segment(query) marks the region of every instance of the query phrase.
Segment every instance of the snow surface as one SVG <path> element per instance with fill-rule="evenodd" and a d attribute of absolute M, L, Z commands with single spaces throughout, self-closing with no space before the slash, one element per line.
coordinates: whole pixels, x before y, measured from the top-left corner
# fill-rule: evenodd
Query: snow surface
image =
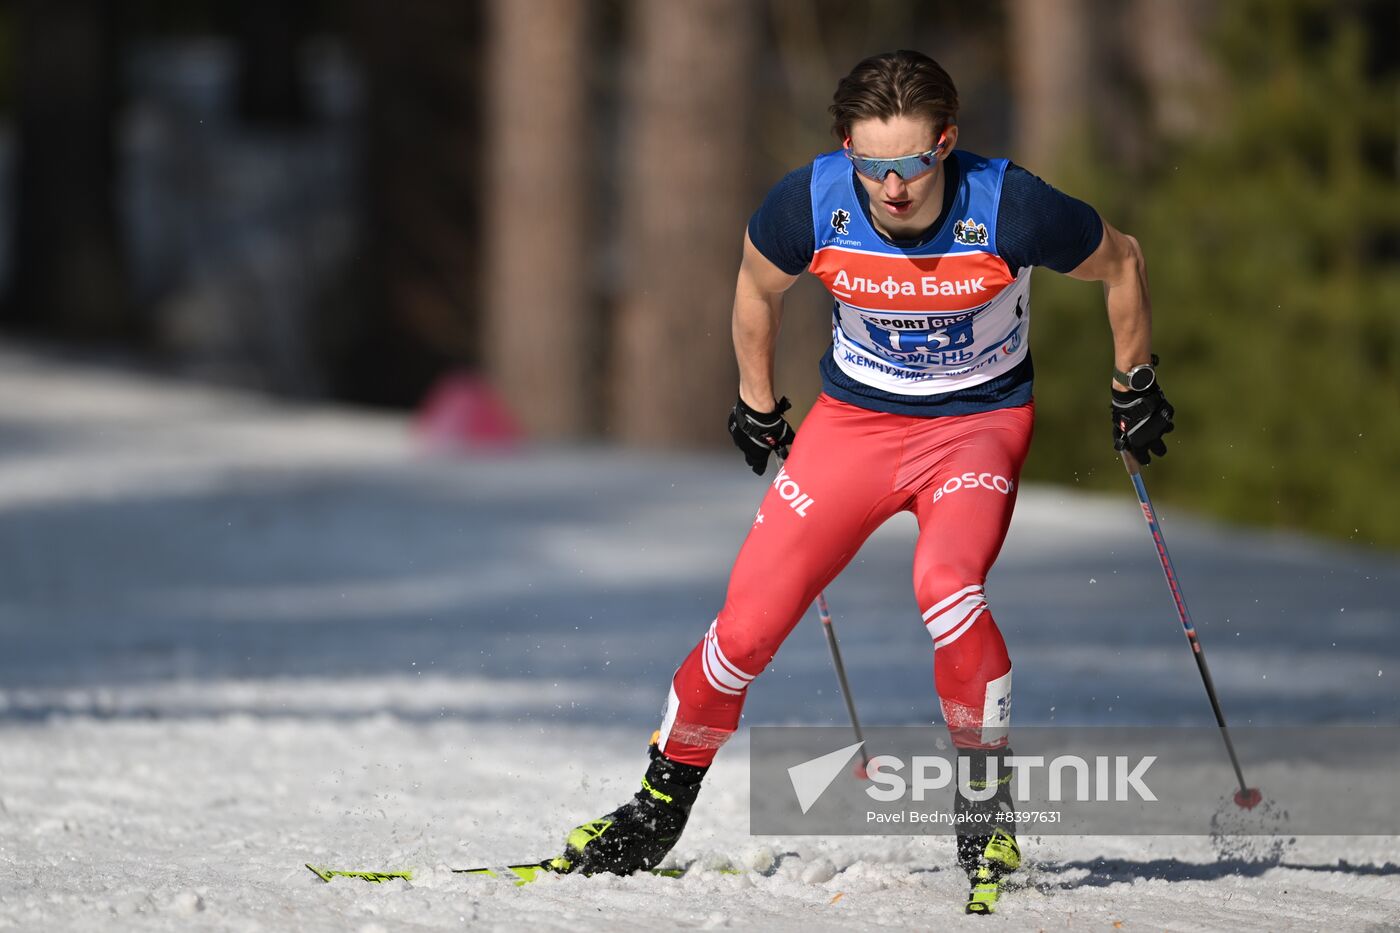
<path fill-rule="evenodd" d="M 959 914 L 966 888 L 947 837 L 753 837 L 748 834 L 746 733 L 720 755 L 675 859 L 703 866 L 685 878 L 551 878 L 524 888 L 447 871 L 554 855 L 568 826 L 614 807 L 634 790 L 671 671 L 707 626 L 722 597 L 726 572 L 764 489 L 732 456 L 682 456 L 577 448 L 438 458 L 419 453 L 404 419 L 334 409 L 291 407 L 244 395 L 89 368 L 0 344 L 0 930 L 340 930 L 737 928 L 799 930 L 973 926 L 998 929 L 1400 930 L 1400 859 L 1394 837 L 1257 839 L 1223 849 L 1206 837 L 1028 837 L 1022 885 L 991 919 Z M 1122 497 L 1028 487 L 988 590 L 1016 661 L 1018 723 L 1209 724 L 1210 714 L 1126 480 Z M 1395 556 L 1203 522 L 1164 508 L 1159 512 L 1228 713 L 1236 723 L 1398 723 L 1400 561 Z M 927 723 L 935 716 L 929 646 L 909 589 L 912 519 L 884 527 L 828 592 L 861 715 L 869 723 Z M 844 711 L 817 623 L 807 620 L 753 690 L 747 722 L 843 724 Z M 319 881 L 301 865 L 414 870 L 413 882 Z M 705 869 L 728 861 L 751 868 L 740 876 Z"/>

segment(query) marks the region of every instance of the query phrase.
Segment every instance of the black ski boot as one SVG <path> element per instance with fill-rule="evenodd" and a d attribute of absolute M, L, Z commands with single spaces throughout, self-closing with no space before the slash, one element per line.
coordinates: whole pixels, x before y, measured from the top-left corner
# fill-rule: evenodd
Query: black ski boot
<path fill-rule="evenodd" d="M 1011 772 L 1003 760 L 1013 754 L 1008 748 L 996 751 L 966 750 L 960 752 L 960 763 L 964 760 L 968 761 L 969 787 L 974 791 L 981 791 L 989 786 L 989 766 L 996 763 L 996 793 L 988 801 L 967 800 L 960 791 L 955 798 L 955 810 L 958 859 L 972 886 L 964 912 L 971 914 L 988 914 L 994 911 L 1002 879 L 1021 866 L 1021 854 L 1016 839 L 1016 825 L 1010 816 L 1016 808 L 1010 794 Z"/>
<path fill-rule="evenodd" d="M 653 744 L 650 748 L 651 763 L 643 779 L 641 788 L 631 800 L 607 815 L 580 825 L 568 834 L 565 853 L 545 864 L 554 871 L 585 874 L 610 873 L 624 875 L 656 867 L 680 838 L 707 768 L 671 762 Z"/>

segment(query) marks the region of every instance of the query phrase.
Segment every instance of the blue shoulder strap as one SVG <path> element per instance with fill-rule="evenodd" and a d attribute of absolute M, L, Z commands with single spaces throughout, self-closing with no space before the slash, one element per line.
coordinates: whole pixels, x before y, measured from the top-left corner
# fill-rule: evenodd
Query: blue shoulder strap
<path fill-rule="evenodd" d="M 815 250 L 834 244 L 888 253 L 947 253 L 970 248 L 996 252 L 996 223 L 1003 177 L 1009 160 L 987 158 L 960 150 L 954 152 L 960 172 L 959 185 L 951 207 L 951 217 L 941 223 L 938 236 L 914 249 L 904 249 L 891 245 L 872 228 L 856 196 L 853 171 L 843 149 L 817 156 L 813 163 L 811 190 L 812 218 Z M 960 233 L 971 220 L 971 233 Z M 979 236 L 979 228 L 985 229 L 985 237 Z"/>

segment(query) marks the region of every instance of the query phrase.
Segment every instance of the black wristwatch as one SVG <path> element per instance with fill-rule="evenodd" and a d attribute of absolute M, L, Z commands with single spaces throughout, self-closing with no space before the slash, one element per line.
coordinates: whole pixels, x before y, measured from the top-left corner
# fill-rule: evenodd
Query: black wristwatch
<path fill-rule="evenodd" d="M 1150 388 L 1156 383 L 1155 366 L 1159 364 L 1159 359 L 1156 354 L 1152 354 L 1150 363 L 1140 364 L 1131 368 L 1126 372 L 1121 371 L 1114 367 L 1113 372 L 1114 378 L 1122 385 L 1128 386 L 1130 390 L 1141 392 Z"/>

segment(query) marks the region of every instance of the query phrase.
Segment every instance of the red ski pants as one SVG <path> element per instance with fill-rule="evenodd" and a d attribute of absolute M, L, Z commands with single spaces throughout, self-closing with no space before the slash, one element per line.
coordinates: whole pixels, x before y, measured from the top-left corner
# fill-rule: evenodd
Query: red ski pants
<path fill-rule="evenodd" d="M 960 416 L 923 418 L 875 412 L 822 396 L 802 424 L 789 457 L 772 482 L 732 569 L 725 606 L 675 674 L 659 737 L 661 750 L 672 760 L 695 765 L 710 765 L 719 747 L 737 729 L 748 686 L 761 673 L 820 591 L 842 570 L 873 531 L 898 511 L 913 511 L 919 524 L 912 579 L 922 620 L 934 643 L 934 675 L 943 715 L 958 747 L 993 748 L 1005 745 L 1009 726 L 1011 667 L 1005 644 L 987 606 L 983 582 L 1004 541 L 1014 505 L 1020 473 L 1032 435 L 1033 405 Z"/>

